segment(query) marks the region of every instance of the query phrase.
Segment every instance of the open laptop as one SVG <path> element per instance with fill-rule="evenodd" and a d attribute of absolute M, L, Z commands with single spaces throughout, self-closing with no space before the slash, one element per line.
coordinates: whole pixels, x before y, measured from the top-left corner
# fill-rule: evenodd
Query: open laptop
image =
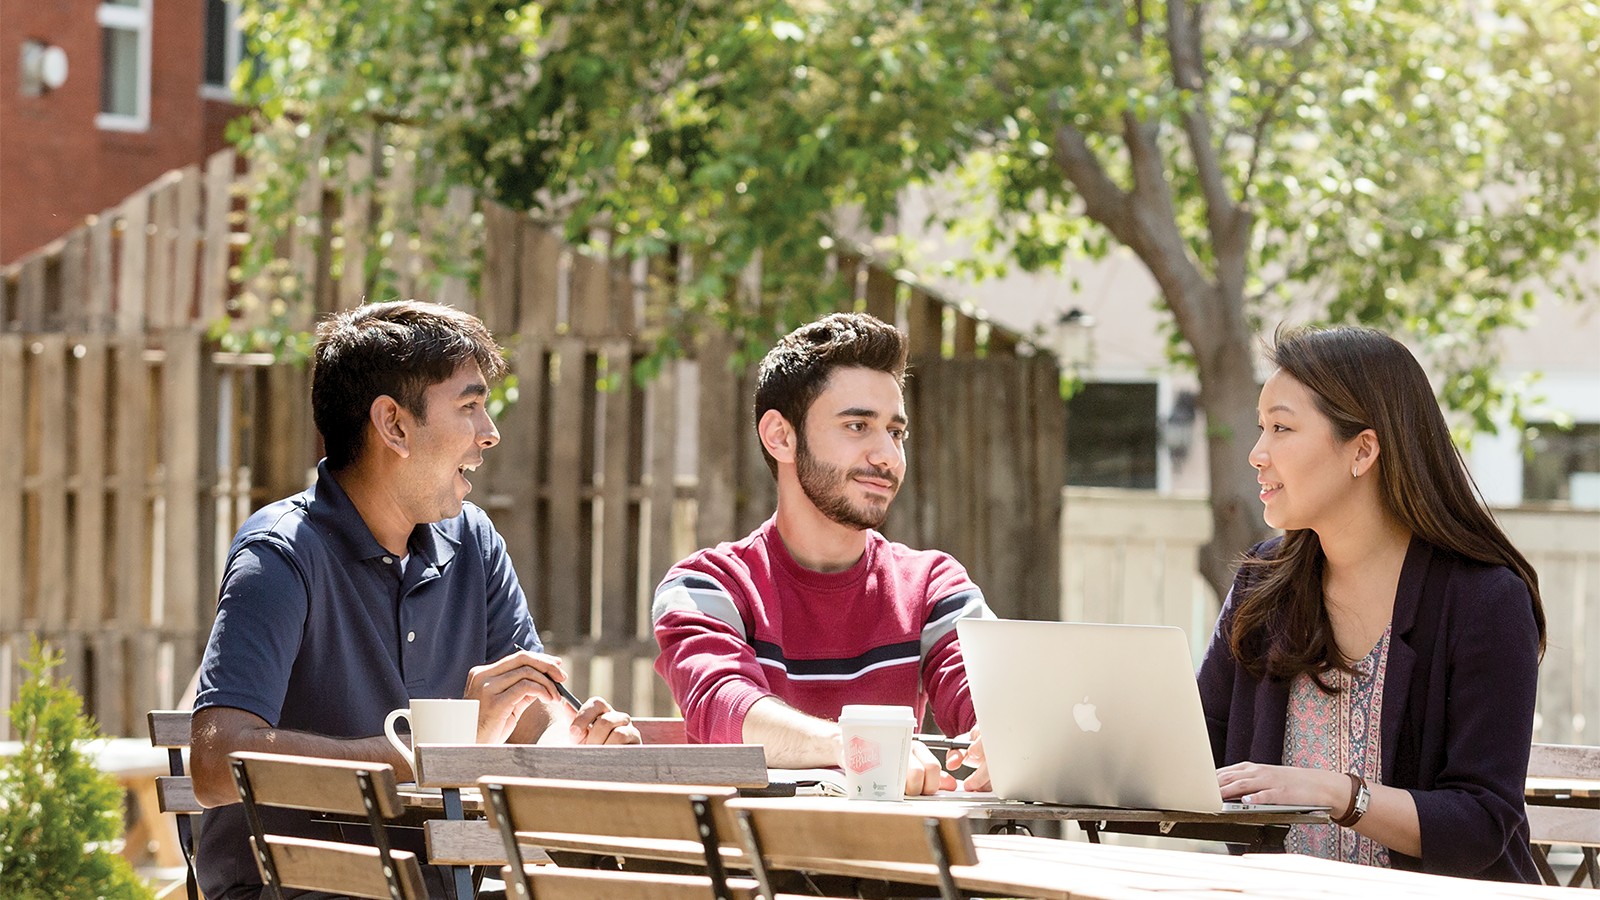
<path fill-rule="evenodd" d="M 994 789 L 1000 798 L 1074 805 L 1208 812 L 1323 809 L 1319 807 L 1227 803 L 1221 797 L 1187 640 L 1179 628 L 1167 627 L 962 618 L 956 625 Z"/>

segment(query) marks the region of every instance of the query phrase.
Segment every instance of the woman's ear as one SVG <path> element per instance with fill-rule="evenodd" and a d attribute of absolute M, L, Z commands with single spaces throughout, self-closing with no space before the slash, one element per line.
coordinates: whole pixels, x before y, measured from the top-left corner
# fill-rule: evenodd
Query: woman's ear
<path fill-rule="evenodd" d="M 379 442 L 402 458 L 409 458 L 409 420 L 404 414 L 403 408 L 389 395 L 380 395 L 373 402 L 369 410 L 369 421 L 374 428 Z"/>
<path fill-rule="evenodd" d="M 1355 454 L 1352 463 L 1352 478 L 1358 478 L 1370 471 L 1376 463 L 1381 451 L 1380 443 L 1375 431 L 1369 428 L 1364 430 L 1353 439 Z"/>
<path fill-rule="evenodd" d="M 763 415 L 758 424 L 758 436 L 768 453 L 779 463 L 794 463 L 797 455 L 797 436 L 795 430 L 785 417 L 775 409 L 769 409 Z"/>

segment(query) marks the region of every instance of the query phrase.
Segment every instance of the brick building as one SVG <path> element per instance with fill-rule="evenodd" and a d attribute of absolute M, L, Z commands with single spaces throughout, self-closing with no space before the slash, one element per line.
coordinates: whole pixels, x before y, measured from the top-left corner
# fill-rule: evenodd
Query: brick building
<path fill-rule="evenodd" d="M 240 112 L 227 88 L 240 50 L 230 0 L 0 0 L 0 264 L 9 263 L 40 247 L 169 170 L 200 161 L 224 144 L 225 125 Z"/>

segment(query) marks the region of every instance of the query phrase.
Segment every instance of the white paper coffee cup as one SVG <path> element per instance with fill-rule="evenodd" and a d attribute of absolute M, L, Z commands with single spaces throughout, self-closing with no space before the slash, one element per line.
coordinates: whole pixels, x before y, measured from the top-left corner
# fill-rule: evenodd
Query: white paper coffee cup
<path fill-rule="evenodd" d="M 911 740 L 915 723 L 913 709 L 905 706 L 848 705 L 843 707 L 839 720 L 842 737 L 846 795 L 849 799 L 903 801 Z"/>

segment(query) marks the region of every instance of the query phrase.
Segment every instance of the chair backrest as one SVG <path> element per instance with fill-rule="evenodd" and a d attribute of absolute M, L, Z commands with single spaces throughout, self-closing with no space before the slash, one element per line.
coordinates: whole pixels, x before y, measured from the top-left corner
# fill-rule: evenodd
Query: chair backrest
<path fill-rule="evenodd" d="M 502 836 L 507 862 L 507 887 L 526 897 L 531 890 L 518 844 L 519 839 L 548 848 L 647 857 L 705 866 L 711 894 L 722 899 L 730 896 L 723 859 L 725 853 L 738 851 L 725 805 L 738 794 L 730 787 L 566 781 L 547 779 L 485 777 L 479 783 L 484 794 L 486 815 Z"/>
<path fill-rule="evenodd" d="M 748 862 L 765 897 L 772 898 L 770 870 L 826 871 L 819 861 L 850 861 L 888 864 L 917 870 L 926 869 L 937 875 L 941 896 L 948 900 L 961 897 L 949 867 L 977 865 L 977 856 L 970 825 L 963 812 L 925 804 L 911 808 L 862 802 L 742 799 L 729 802 L 728 809 L 740 828 Z"/>
<path fill-rule="evenodd" d="M 1591 779 L 1600 780 L 1600 746 L 1546 744 L 1536 743 L 1531 746 L 1528 777 L 1546 777 Z"/>
<path fill-rule="evenodd" d="M 1544 851 L 1541 845 L 1574 845 L 1581 848 L 1583 861 L 1569 886 L 1578 886 L 1586 874 L 1595 886 L 1600 886 L 1600 814 L 1600 809 L 1563 806 L 1551 806 L 1529 803 L 1526 808 L 1531 840 L 1542 858 Z M 1600 746 L 1534 744 L 1531 749 L 1528 774 L 1530 778 L 1578 779 L 1600 781 Z M 1548 882 L 1555 883 L 1553 873 L 1543 874 Z"/>
<path fill-rule="evenodd" d="M 191 710 L 149 710 L 146 716 L 152 746 L 168 750 L 169 775 L 156 777 L 156 785 L 159 810 L 174 813 L 180 849 L 186 868 L 186 889 L 189 900 L 200 900 L 194 864 L 194 816 L 204 812 L 195 796 L 191 777 L 186 772 L 183 750 L 190 745 L 190 729 L 192 714 Z"/>
<path fill-rule="evenodd" d="M 550 867 L 540 867 L 528 873 L 530 900 L 707 900 L 716 896 L 711 879 L 706 876 L 647 873 L 619 872 Z M 728 890 L 732 900 L 754 900 L 758 897 L 754 881 L 729 881 Z"/>
<path fill-rule="evenodd" d="M 519 777 L 610 782 L 717 785 L 740 787 L 766 787 L 767 781 L 764 752 L 760 745 L 550 746 L 509 744 L 489 745 L 422 745 L 416 748 L 417 784 L 424 788 L 454 788 L 475 786 L 485 773 Z"/>
<path fill-rule="evenodd" d="M 283 888 L 322 891 L 377 900 L 423 900 L 427 897 L 416 855 L 391 849 L 383 820 L 398 816 L 402 808 L 392 767 L 385 764 L 243 752 L 231 754 L 232 768 L 251 833 L 252 845 L 268 896 L 282 897 Z M 363 817 L 372 829 L 373 847 L 266 833 L 257 807 L 268 806 Z"/>

